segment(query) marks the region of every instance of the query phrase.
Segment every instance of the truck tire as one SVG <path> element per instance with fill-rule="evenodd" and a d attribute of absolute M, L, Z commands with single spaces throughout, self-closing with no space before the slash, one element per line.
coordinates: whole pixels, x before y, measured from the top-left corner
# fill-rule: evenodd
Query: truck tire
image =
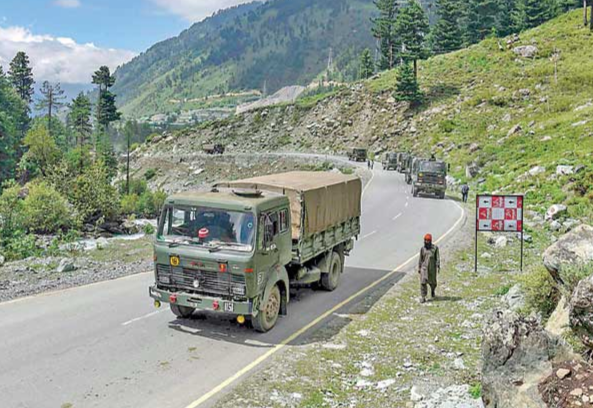
<path fill-rule="evenodd" d="M 272 289 L 263 310 L 258 313 L 252 320 L 252 324 L 255 330 L 262 333 L 268 332 L 270 330 L 274 327 L 277 321 L 280 311 L 282 300 L 280 291 L 276 283 Z"/>
<path fill-rule="evenodd" d="M 170 308 L 173 314 L 180 318 L 187 318 L 191 317 L 191 316 L 195 310 L 194 308 L 172 304 L 170 304 Z"/>
<path fill-rule="evenodd" d="M 441 192 L 440 194 L 439 192 L 439 198 L 441 199 L 445 199 L 445 192 Z"/>
<path fill-rule="evenodd" d="M 413 197 L 418 197 L 418 191 L 416 187 L 415 186 L 412 190 L 412 193 Z"/>
<path fill-rule="evenodd" d="M 321 286 L 324 290 L 328 291 L 332 291 L 336 289 L 339 285 L 340 279 L 342 272 L 342 266 L 341 257 L 335 251 L 332 255 L 332 259 L 330 265 L 329 272 L 322 274 L 321 281 Z"/>

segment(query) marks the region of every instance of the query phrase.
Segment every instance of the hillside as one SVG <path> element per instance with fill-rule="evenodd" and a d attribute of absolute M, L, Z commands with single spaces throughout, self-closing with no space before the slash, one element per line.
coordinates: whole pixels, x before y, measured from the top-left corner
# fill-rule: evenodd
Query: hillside
<path fill-rule="evenodd" d="M 311 151 L 344 153 L 349 146 L 364 145 L 377 152 L 389 149 L 405 149 L 420 153 L 434 152 L 452 163 L 452 175 L 458 179 L 479 182 L 480 189 L 490 191 L 527 192 L 531 204 L 566 202 L 575 217 L 592 219 L 590 187 L 593 183 L 593 130 L 590 118 L 593 108 L 593 51 L 589 46 L 593 35 L 581 25 L 580 14 L 575 11 L 522 34 L 519 39 L 490 39 L 464 50 L 430 59 L 420 64 L 420 80 L 426 95 L 426 103 L 418 109 L 410 109 L 404 104 L 396 103 L 391 94 L 395 84 L 395 72 L 388 72 L 373 80 L 353 85 L 322 97 L 301 99 L 295 104 L 260 110 L 173 134 L 166 141 L 146 146 L 136 152 L 137 156 L 168 156 L 172 148 L 189 155 L 200 153 L 200 143 L 218 140 L 228 145 L 230 151 Z M 526 58 L 516 54 L 525 46 L 536 46 L 536 56 Z M 577 174 L 556 176 L 557 165 L 570 165 Z M 559 53 L 557 83 L 554 78 L 554 64 L 550 58 L 556 49 Z"/>
<path fill-rule="evenodd" d="M 228 103 L 235 104 L 244 100 L 233 96 L 206 101 L 201 98 L 244 90 L 263 90 L 265 82 L 268 95 L 287 85 L 306 85 L 326 69 L 331 48 L 334 64 L 348 80 L 356 79 L 359 54 L 363 48 L 375 46 L 371 31 L 371 17 L 377 12 L 372 0 L 327 0 L 322 2 L 311 0 L 275 0 L 264 3 L 255 2 L 224 10 L 214 16 L 192 26 L 177 37 L 158 43 L 116 71 L 117 83 L 113 90 L 117 95 L 123 112 L 128 115 L 141 116 L 157 113 L 164 113 Z M 424 2 L 432 17 L 432 0 Z"/>

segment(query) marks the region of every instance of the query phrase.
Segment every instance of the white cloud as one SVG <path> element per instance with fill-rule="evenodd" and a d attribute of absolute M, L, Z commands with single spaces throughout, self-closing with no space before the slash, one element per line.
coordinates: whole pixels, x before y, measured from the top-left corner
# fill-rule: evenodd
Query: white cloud
<path fill-rule="evenodd" d="M 54 5 L 65 8 L 77 8 L 81 6 L 81 4 L 80 0 L 54 0 Z"/>
<path fill-rule="evenodd" d="M 18 51 L 25 51 L 30 59 L 35 79 L 38 84 L 45 79 L 51 82 L 74 83 L 90 83 L 92 74 L 100 65 L 107 65 L 113 70 L 118 66 L 134 57 L 136 53 L 127 50 L 104 48 L 100 48 L 91 43 L 81 44 L 70 38 L 34 34 L 28 29 L 16 26 L 10 27 L 0 27 L 0 65 L 4 66 L 4 71 L 8 71 L 8 64 Z"/>
<path fill-rule="evenodd" d="M 216 12 L 216 11 L 252 1 L 253 0 L 150 0 L 155 4 L 168 12 L 179 16 L 191 22 L 195 22 L 200 21 Z"/>

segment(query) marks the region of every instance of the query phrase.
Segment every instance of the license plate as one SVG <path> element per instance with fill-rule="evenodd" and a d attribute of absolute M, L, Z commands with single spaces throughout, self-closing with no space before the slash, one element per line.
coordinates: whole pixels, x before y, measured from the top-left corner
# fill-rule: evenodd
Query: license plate
<path fill-rule="evenodd" d="M 227 312 L 233 312 L 234 310 L 234 306 L 233 302 L 225 302 L 224 307 L 224 311 Z"/>

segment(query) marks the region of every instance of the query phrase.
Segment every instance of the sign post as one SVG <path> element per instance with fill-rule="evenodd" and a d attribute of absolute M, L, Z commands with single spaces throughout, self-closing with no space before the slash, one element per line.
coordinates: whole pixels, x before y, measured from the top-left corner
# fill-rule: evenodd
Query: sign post
<path fill-rule="evenodd" d="M 477 274 L 478 262 L 478 232 L 520 232 L 521 236 L 521 259 L 520 264 L 521 272 L 523 269 L 524 242 L 523 237 L 523 211 L 524 195 L 478 195 L 476 199 L 476 221 L 475 244 L 475 271 Z"/>

